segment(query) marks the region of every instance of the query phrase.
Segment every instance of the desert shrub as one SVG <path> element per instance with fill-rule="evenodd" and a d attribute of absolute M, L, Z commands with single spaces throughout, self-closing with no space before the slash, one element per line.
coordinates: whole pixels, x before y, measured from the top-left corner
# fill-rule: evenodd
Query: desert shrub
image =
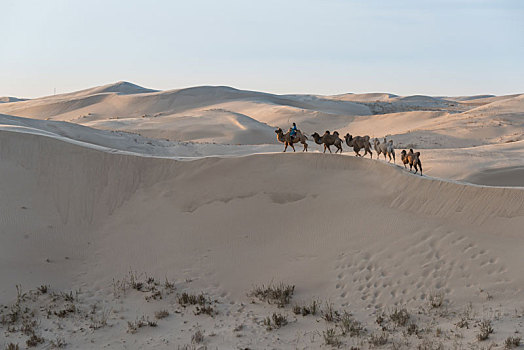
<path fill-rule="evenodd" d="M 398 309 L 395 308 L 390 314 L 389 316 L 390 320 L 396 324 L 398 326 L 405 326 L 408 322 L 410 318 L 410 315 L 406 308 Z"/>
<path fill-rule="evenodd" d="M 64 300 L 64 301 L 73 303 L 75 300 L 75 298 L 72 291 L 68 292 L 70 293 L 61 292 L 61 296 Z"/>
<path fill-rule="evenodd" d="M 441 292 L 433 292 L 435 293 L 431 293 L 428 298 L 429 305 L 433 308 L 439 308 L 443 305 L 444 301 L 444 294 Z"/>
<path fill-rule="evenodd" d="M 91 313 L 90 320 L 91 322 L 89 327 L 94 330 L 96 330 L 104 327 L 107 325 L 107 321 L 112 310 L 104 309 L 99 313 L 96 313 L 96 307 L 97 306 L 93 305 L 92 315 Z"/>
<path fill-rule="evenodd" d="M 264 285 L 260 286 L 255 286 L 248 294 L 249 297 L 255 297 L 270 304 L 275 304 L 279 307 L 283 307 L 288 304 L 289 304 L 293 294 L 295 286 L 293 285 L 286 285 L 282 282 L 276 285 L 269 284 L 266 288 Z"/>
<path fill-rule="evenodd" d="M 214 308 L 210 305 L 205 305 L 203 306 L 197 306 L 196 308 L 195 315 L 197 315 L 206 314 L 210 316 L 214 316 L 217 313 Z"/>
<path fill-rule="evenodd" d="M 479 333 L 477 334 L 477 338 L 479 341 L 483 341 L 489 339 L 489 335 L 493 333 L 493 329 L 490 320 L 483 320 L 480 325 L 479 328 Z"/>
<path fill-rule="evenodd" d="M 19 346 L 18 344 L 10 343 L 6 346 L 5 350 L 19 350 Z"/>
<path fill-rule="evenodd" d="M 317 314 L 318 306 L 318 301 L 314 300 L 308 305 L 294 305 L 293 308 L 293 312 L 298 315 L 306 316 L 312 314 L 310 315 L 315 315 Z"/>
<path fill-rule="evenodd" d="M 28 336 L 30 336 L 34 334 L 34 329 L 37 325 L 38 324 L 36 320 L 34 320 L 24 319 L 20 328 L 20 332 Z"/>
<path fill-rule="evenodd" d="M 335 347 L 340 347 L 342 343 L 339 336 L 336 332 L 336 328 L 329 328 L 324 331 L 323 332 L 324 343 L 327 345 Z"/>
<path fill-rule="evenodd" d="M 204 339 L 204 336 L 201 330 L 199 329 L 198 328 L 192 336 L 191 340 L 193 344 L 199 344 L 203 343 Z"/>
<path fill-rule="evenodd" d="M 425 339 L 417 346 L 417 350 L 444 350 L 444 347 L 442 343 L 440 342 L 435 342 L 429 339 Z"/>
<path fill-rule="evenodd" d="M 469 329 L 469 322 L 467 318 L 463 316 L 456 324 L 457 327 L 460 328 L 465 328 Z"/>
<path fill-rule="evenodd" d="M 197 305 L 204 306 L 212 301 L 210 301 L 210 300 L 205 297 L 203 293 L 202 293 L 198 295 L 190 294 L 186 292 L 185 292 L 180 295 L 179 295 L 177 299 L 178 303 L 182 306 L 193 305 Z"/>
<path fill-rule="evenodd" d="M 133 322 L 128 321 L 128 328 L 127 332 L 131 334 L 135 334 L 138 330 L 140 328 L 147 326 L 152 327 L 156 327 L 157 325 L 158 324 L 154 321 L 150 321 L 148 317 L 147 319 L 145 316 L 140 316 L 142 317 L 138 318 Z"/>
<path fill-rule="evenodd" d="M 50 340 L 52 341 L 50 343 L 52 348 L 64 348 L 67 344 L 63 338 L 58 337 L 54 340 Z"/>
<path fill-rule="evenodd" d="M 175 289 L 175 285 L 174 283 L 169 281 L 166 276 L 166 278 L 164 284 L 164 288 L 169 292 L 167 293 L 174 291 Z"/>
<path fill-rule="evenodd" d="M 37 288 L 37 290 L 42 294 L 46 294 L 48 291 L 49 286 L 47 285 L 42 285 Z"/>
<path fill-rule="evenodd" d="M 343 336 L 348 335 L 351 337 L 357 337 L 361 335 L 361 334 L 365 332 L 365 328 L 363 327 L 362 323 L 352 318 L 348 312 L 344 312 L 341 316 L 338 325 L 341 330 Z"/>
<path fill-rule="evenodd" d="M 410 323 L 407 327 L 406 331 L 408 335 L 418 335 L 419 330 L 417 324 L 413 323 Z"/>
<path fill-rule="evenodd" d="M 30 338 L 26 340 L 26 345 L 29 347 L 34 347 L 41 343 L 43 343 L 45 340 L 41 337 L 37 336 L 34 332 L 30 337 Z"/>
<path fill-rule="evenodd" d="M 373 347 L 378 347 L 387 344 L 389 336 L 387 332 L 381 331 L 383 332 L 376 332 L 371 334 L 368 340 L 368 343 Z"/>
<path fill-rule="evenodd" d="M 506 349 L 510 349 L 515 348 L 520 346 L 521 338 L 519 337 L 511 337 L 511 336 L 507 338 L 504 343 Z"/>
<path fill-rule="evenodd" d="M 334 307 L 332 303 L 326 302 L 326 306 L 325 307 L 322 311 L 322 318 L 327 322 L 338 322 L 340 319 L 340 315 L 338 311 L 334 309 Z"/>
<path fill-rule="evenodd" d="M 382 326 L 386 319 L 386 316 L 384 312 L 381 312 L 377 314 L 376 319 L 376 323 L 380 326 Z"/>
<path fill-rule="evenodd" d="M 265 325 L 267 330 L 279 329 L 280 328 L 288 324 L 287 318 L 286 316 L 279 313 L 273 313 L 271 317 L 268 316 L 264 321 L 264 325 Z"/>
<path fill-rule="evenodd" d="M 169 316 L 169 312 L 166 310 L 162 310 L 155 312 L 155 318 L 158 319 L 163 319 Z"/>
<path fill-rule="evenodd" d="M 162 294 L 160 290 L 155 289 L 155 287 L 154 286 L 152 291 L 151 289 L 151 294 L 145 296 L 145 300 L 149 301 L 153 300 L 157 300 L 162 299 Z"/>

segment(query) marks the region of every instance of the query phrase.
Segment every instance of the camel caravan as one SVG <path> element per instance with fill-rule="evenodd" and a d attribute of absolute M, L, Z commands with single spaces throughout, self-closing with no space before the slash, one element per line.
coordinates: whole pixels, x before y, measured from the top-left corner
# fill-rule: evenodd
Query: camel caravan
<path fill-rule="evenodd" d="M 303 152 L 308 152 L 307 136 L 296 128 L 295 122 L 292 127 L 285 134 L 281 128 L 274 131 L 277 135 L 277 140 L 285 145 L 283 152 L 286 152 L 289 145 L 296 152 L 294 144 L 299 143 L 303 144 Z M 331 133 L 328 129 L 322 136 L 316 132 L 311 135 L 315 143 L 319 145 L 323 145 L 323 154 L 327 150 L 332 154 L 331 146 L 335 146 L 335 154 L 343 152 L 342 146 L 343 142 L 337 130 Z M 344 137 L 345 142 L 348 147 L 352 148 L 358 158 L 369 154 L 372 160 L 373 154 L 371 144 L 371 140 L 369 136 L 354 136 L 348 133 Z M 377 154 L 377 159 L 382 154 L 388 163 L 392 161 L 396 164 L 395 148 L 392 140 L 387 140 L 385 136 L 382 143 L 378 138 L 373 138 L 373 147 Z M 401 160 L 407 170 L 408 163 L 410 167 L 410 173 L 414 167 L 416 175 L 419 171 L 422 177 L 422 167 L 420 157 L 420 152 L 415 152 L 411 148 L 408 152 L 402 149 L 401 156 Z M 364 155 L 360 154 L 360 150 L 364 150 Z"/>

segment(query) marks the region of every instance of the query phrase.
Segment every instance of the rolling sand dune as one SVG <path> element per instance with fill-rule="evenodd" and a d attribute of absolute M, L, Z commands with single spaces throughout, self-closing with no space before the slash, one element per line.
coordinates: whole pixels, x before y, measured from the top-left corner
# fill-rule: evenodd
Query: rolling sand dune
<path fill-rule="evenodd" d="M 490 317 L 497 332 L 491 337 L 499 342 L 515 330 L 524 331 L 520 318 L 499 316 L 493 319 L 492 314 L 509 315 L 524 307 L 522 264 L 524 197 L 522 190 L 465 185 L 412 175 L 397 167 L 366 159 L 318 154 L 274 154 L 229 158 L 209 158 L 187 162 L 111 153 L 41 135 L 8 131 L 0 131 L 0 168 L 3 175 L 1 210 L 2 232 L 0 250 L 1 303 L 8 303 L 13 298 L 15 283 L 31 289 L 46 283 L 54 290 L 77 290 L 78 314 L 96 304 L 109 310 L 107 327 L 94 331 L 80 325 L 83 316 L 67 316 L 61 319 L 61 328 L 42 317 L 44 337 L 58 334 L 79 347 L 94 344 L 121 347 L 125 342 L 135 349 L 146 345 L 164 348 L 190 343 L 196 324 L 205 331 L 207 347 L 239 347 L 317 348 L 323 341 L 321 334 L 330 325 L 318 317 L 295 316 L 290 309 L 255 302 L 245 294 L 255 285 L 277 280 L 296 285 L 295 301 L 330 300 L 336 308 L 347 309 L 371 331 L 380 327 L 373 321 L 379 312 L 397 305 L 408 307 L 415 323 L 439 325 L 443 333 L 460 332 L 464 338 L 452 338 L 461 343 L 475 342 L 476 327 L 461 330 L 454 325 L 463 307 L 471 301 L 472 321 Z M 218 316 L 196 315 L 177 304 L 175 294 L 164 294 L 162 300 L 144 301 L 144 293 L 130 290 L 117 298 L 113 282 L 131 271 L 145 272 L 161 281 L 166 277 L 174 281 L 177 293 L 202 291 L 217 301 Z M 151 315 L 163 308 L 174 314 L 156 327 L 139 331 L 143 336 L 126 333 L 127 325 L 141 315 Z M 447 312 L 416 315 L 435 291 L 445 296 Z M 266 331 L 261 320 L 276 311 L 289 315 L 290 324 L 276 331 Z M 40 305 L 48 299 L 36 295 L 23 303 Z M 368 336 L 343 340 L 348 344 L 357 344 Z M 25 336 L 16 332 L 8 340 L 24 341 Z M 392 328 L 390 341 L 403 337 Z M 422 341 L 415 336 L 407 340 L 414 346 Z M 421 338 L 433 338 L 433 333 L 421 333 Z M 240 325 L 240 336 L 232 329 Z M 437 341 L 452 344 L 446 337 Z"/>
<path fill-rule="evenodd" d="M 524 333 L 524 277 L 522 273 L 524 240 L 523 95 L 457 97 L 399 96 L 391 94 L 347 94 L 334 96 L 278 95 L 215 86 L 158 91 L 123 82 L 72 93 L 0 104 L 0 262 L 0 346 L 36 343 L 36 348 L 47 349 L 64 342 L 70 348 L 247 349 L 307 349 L 330 348 L 329 341 L 339 340 L 341 348 L 448 349 L 503 348 L 506 338 Z M 357 157 L 344 145 L 344 155 L 319 154 L 320 147 L 309 140 L 311 153 L 281 153 L 283 146 L 276 141 L 274 127 L 287 128 L 294 120 L 306 134 L 329 129 L 395 140 L 398 164 Z M 279 307 L 249 293 L 257 286 L 281 283 L 295 286 L 290 303 Z M 420 150 L 425 176 L 414 175 L 399 164 L 399 152 L 404 147 Z M 487 340 L 478 340 L 488 322 L 494 329 Z M 194 340 L 200 330 L 204 340 Z"/>

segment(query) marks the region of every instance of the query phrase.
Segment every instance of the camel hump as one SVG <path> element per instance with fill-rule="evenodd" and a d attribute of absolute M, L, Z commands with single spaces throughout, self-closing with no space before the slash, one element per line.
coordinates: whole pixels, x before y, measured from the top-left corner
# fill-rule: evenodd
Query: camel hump
<path fill-rule="evenodd" d="M 420 152 L 416 152 L 416 155 L 419 156 L 420 156 Z"/>

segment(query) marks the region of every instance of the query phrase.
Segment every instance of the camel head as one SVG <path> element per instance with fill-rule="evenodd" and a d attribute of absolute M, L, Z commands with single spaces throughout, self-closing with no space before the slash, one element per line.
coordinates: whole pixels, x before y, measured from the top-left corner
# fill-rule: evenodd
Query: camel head
<path fill-rule="evenodd" d="M 413 149 L 408 150 L 411 152 L 409 153 L 414 153 L 413 150 Z"/>
<path fill-rule="evenodd" d="M 405 156 L 407 154 L 406 150 L 402 150 L 401 153 L 402 156 Z"/>
<path fill-rule="evenodd" d="M 347 133 L 344 137 L 347 141 L 351 141 L 353 138 L 351 134 Z"/>
<path fill-rule="evenodd" d="M 379 145 L 380 143 L 380 141 L 376 138 L 374 138 L 373 142 L 375 146 Z"/>
<path fill-rule="evenodd" d="M 276 134 L 280 134 L 283 133 L 283 132 L 281 128 L 277 128 L 275 131 Z"/>
<path fill-rule="evenodd" d="M 311 135 L 311 136 L 315 138 L 320 137 L 320 136 L 316 131 L 315 133 Z"/>

